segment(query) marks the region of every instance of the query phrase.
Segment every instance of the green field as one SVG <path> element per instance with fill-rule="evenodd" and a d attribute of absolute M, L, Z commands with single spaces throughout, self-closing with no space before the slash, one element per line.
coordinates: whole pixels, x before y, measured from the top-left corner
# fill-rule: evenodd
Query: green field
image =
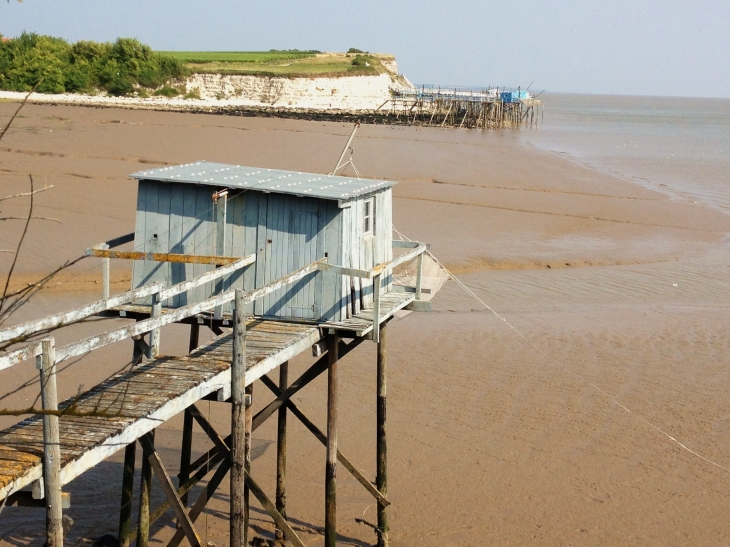
<path fill-rule="evenodd" d="M 294 77 L 364 75 L 373 75 L 387 72 L 380 60 L 391 60 L 392 56 L 364 53 L 360 54 L 350 53 L 323 53 L 312 51 L 282 50 L 263 52 L 188 52 L 166 51 L 159 53 L 167 57 L 171 57 L 185 64 L 187 70 L 193 73 L 258 75 Z"/>
<path fill-rule="evenodd" d="M 184 63 L 198 64 L 214 62 L 243 63 L 263 63 L 275 61 L 313 57 L 320 52 L 314 51 L 286 50 L 271 50 L 273 51 L 259 52 L 255 51 L 247 52 L 199 52 L 177 51 L 161 51 L 160 53 L 166 56 L 175 58 Z"/>

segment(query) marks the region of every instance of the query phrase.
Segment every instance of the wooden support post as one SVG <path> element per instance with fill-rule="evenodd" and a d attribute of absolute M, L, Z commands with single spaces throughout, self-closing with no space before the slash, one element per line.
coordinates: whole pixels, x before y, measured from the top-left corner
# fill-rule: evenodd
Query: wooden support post
<path fill-rule="evenodd" d="M 149 450 L 142 444 L 143 452 L 140 485 L 138 513 L 138 523 L 136 547 L 148 547 L 149 543 L 150 514 L 152 476 L 152 468 L 149 458 L 150 454 Z M 154 429 L 148 435 L 151 442 L 154 442 Z"/>
<path fill-rule="evenodd" d="M 286 519 L 286 445 L 287 411 L 286 406 L 282 406 L 278 411 L 277 438 L 277 469 L 276 496 L 275 500 L 276 508 L 283 518 Z M 288 362 L 284 362 L 280 367 L 279 372 L 279 388 L 282 393 L 288 388 Z M 282 529 L 277 526 L 275 530 L 275 540 L 283 544 L 284 537 Z"/>
<path fill-rule="evenodd" d="M 386 384 L 387 362 L 387 323 L 384 323 L 380 329 L 380 340 L 377 347 L 377 441 L 376 488 L 383 496 L 387 496 L 387 446 L 386 423 Z M 378 547 L 388 547 L 388 530 L 387 505 L 378 502 L 377 514 L 379 535 L 377 543 Z M 419 258 L 423 257 L 422 253 Z"/>
<path fill-rule="evenodd" d="M 189 349 L 189 353 L 192 353 L 199 345 L 199 339 L 200 325 L 197 323 L 192 323 L 190 326 Z"/>
<path fill-rule="evenodd" d="M 148 433 L 139 439 L 144 451 L 147 455 L 146 459 L 149 463 L 157 478 L 184 532 L 187 539 L 192 547 L 202 547 L 202 542 L 188 514 L 183 507 L 172 484 L 165 468 L 154 447 L 152 433 Z"/>
<path fill-rule="evenodd" d="M 104 257 L 106 258 L 102 258 L 102 299 L 105 300 L 109 299 L 110 295 L 110 258 Z M 98 247 L 101 249 L 109 249 L 109 246 L 106 244 L 102 244 Z"/>
<path fill-rule="evenodd" d="M 247 547 L 247 527 L 248 523 L 245 517 L 248 509 L 244 501 L 245 451 L 245 369 L 246 365 L 245 348 L 246 329 L 243 299 L 243 292 L 238 288 L 235 293 L 235 304 L 233 316 L 233 357 L 231 371 L 231 440 L 229 444 L 231 448 L 230 495 L 230 547 Z"/>
<path fill-rule="evenodd" d="M 193 416 L 189 409 L 184 410 L 184 419 L 182 437 L 180 463 L 180 470 L 178 476 L 178 489 L 189 480 L 190 474 L 190 467 L 192 451 L 193 423 Z M 183 507 L 187 507 L 188 495 L 186 491 L 181 497 L 181 502 Z"/>
<path fill-rule="evenodd" d="M 337 383 L 338 341 L 338 334 L 327 334 L 328 354 L 328 388 L 327 411 L 327 439 L 326 462 L 325 500 L 325 547 L 336 547 L 336 472 L 337 450 Z"/>
<path fill-rule="evenodd" d="M 119 547 L 129 547 L 132 540 L 131 536 L 132 526 L 132 512 L 134 481 L 134 476 L 136 453 L 136 441 L 127 445 L 125 449 L 124 465 L 123 470 L 121 503 L 119 529 Z"/>
<path fill-rule="evenodd" d="M 417 263 L 416 283 L 416 287 L 415 300 L 421 300 L 422 290 L 422 283 L 423 261 L 424 253 L 418 254 Z"/>
<path fill-rule="evenodd" d="M 227 193 L 217 194 L 214 194 L 214 210 L 216 225 L 216 256 L 225 256 L 226 252 L 226 223 L 227 201 Z M 222 278 L 216 281 L 214 294 L 219 294 L 223 292 L 224 288 L 224 279 Z M 214 318 L 218 319 L 222 318 L 222 306 L 217 306 L 214 310 Z"/>
<path fill-rule="evenodd" d="M 60 475 L 61 466 L 59 416 L 51 414 L 43 414 L 43 471 L 44 493 L 46 509 L 46 531 L 48 547 L 63 547 L 62 506 L 62 487 Z M 48 411 L 58 411 L 55 353 L 55 343 L 53 338 L 41 340 L 42 353 L 36 359 L 36 365 L 40 372 L 42 409 Z"/>
<path fill-rule="evenodd" d="M 373 277 L 373 325 L 372 334 L 373 342 L 377 343 L 379 339 L 379 329 L 381 305 L 380 301 L 381 291 L 381 274 L 378 274 Z"/>
<path fill-rule="evenodd" d="M 154 329 L 150 332 L 149 345 L 147 355 L 148 359 L 154 359 L 159 355 L 160 337 L 160 327 Z M 152 295 L 152 301 L 151 318 L 155 318 L 161 315 L 162 302 L 161 302 L 159 293 L 157 293 Z"/>

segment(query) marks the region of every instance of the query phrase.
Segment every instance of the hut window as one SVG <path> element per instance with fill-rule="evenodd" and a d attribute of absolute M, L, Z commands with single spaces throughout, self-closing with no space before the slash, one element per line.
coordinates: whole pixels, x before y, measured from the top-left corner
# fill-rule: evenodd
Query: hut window
<path fill-rule="evenodd" d="M 374 230 L 374 199 L 369 199 L 363 202 L 364 208 L 363 218 L 364 220 L 364 235 L 372 234 Z"/>

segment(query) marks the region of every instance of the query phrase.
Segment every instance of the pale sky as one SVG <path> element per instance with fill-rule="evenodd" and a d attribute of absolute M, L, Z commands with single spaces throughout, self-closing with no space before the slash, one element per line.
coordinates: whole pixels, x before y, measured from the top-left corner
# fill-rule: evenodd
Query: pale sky
<path fill-rule="evenodd" d="M 219 51 L 287 49 L 291 48 L 341 52 L 351 47 L 396 55 L 400 70 L 413 82 L 452 85 L 525 87 L 533 82 L 531 89 L 555 92 L 722 97 L 730 98 L 730 0 L 530 0 L 489 2 L 474 0 L 367 1 L 331 0 L 288 2 L 281 0 L 242 1 L 238 0 L 23 0 L 0 1 L 0 34 L 13 37 L 25 30 L 76 40 L 112 41 L 120 36 L 135 37 L 158 50 L 196 50 Z"/>

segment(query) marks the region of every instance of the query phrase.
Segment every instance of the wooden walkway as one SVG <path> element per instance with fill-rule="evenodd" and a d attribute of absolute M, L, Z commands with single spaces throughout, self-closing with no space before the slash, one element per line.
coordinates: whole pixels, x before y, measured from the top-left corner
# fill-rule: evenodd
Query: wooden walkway
<path fill-rule="evenodd" d="M 61 460 L 61 482 L 65 484 L 206 396 L 220 391 L 224 400 L 230 394 L 232 347 L 232 334 L 224 333 L 185 357 L 161 357 L 116 374 L 75 399 L 65 401 L 58 408 L 68 410 L 60 418 Z M 321 329 L 315 325 L 251 319 L 247 321 L 246 352 L 247 370 L 246 381 L 248 385 L 296 355 L 307 350 L 322 338 Z M 43 434 L 41 416 L 33 416 L 0 433 L 0 500 L 41 478 L 42 474 Z"/>

